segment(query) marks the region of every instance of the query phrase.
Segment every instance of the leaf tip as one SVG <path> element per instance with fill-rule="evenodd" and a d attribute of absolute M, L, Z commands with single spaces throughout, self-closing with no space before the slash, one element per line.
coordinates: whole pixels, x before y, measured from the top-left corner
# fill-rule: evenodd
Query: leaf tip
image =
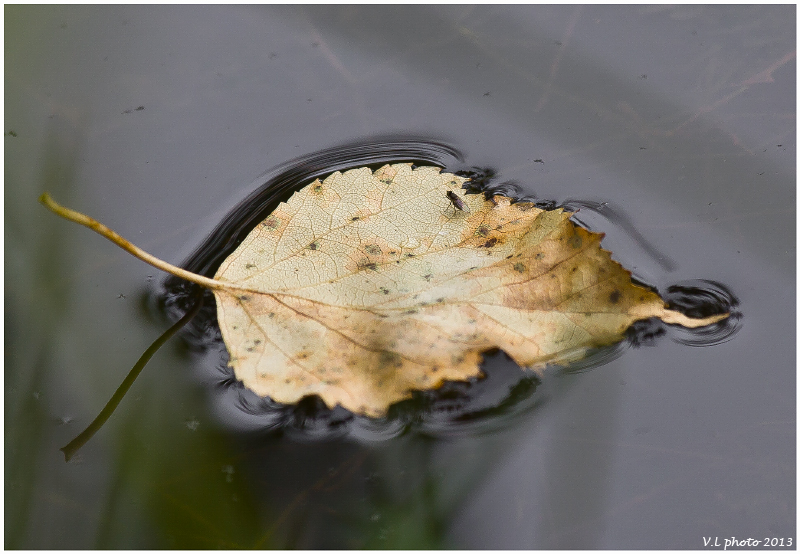
<path fill-rule="evenodd" d="M 665 309 L 659 317 L 664 323 L 682 326 L 688 328 L 696 328 L 703 327 L 717 323 L 729 317 L 731 313 L 718 314 L 702 318 L 696 318 L 688 316 L 678 311 Z"/>

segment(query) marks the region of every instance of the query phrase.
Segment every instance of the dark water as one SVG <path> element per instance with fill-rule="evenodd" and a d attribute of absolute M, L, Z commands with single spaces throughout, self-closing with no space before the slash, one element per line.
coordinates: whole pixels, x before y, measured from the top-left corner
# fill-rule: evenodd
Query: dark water
<path fill-rule="evenodd" d="M 704 537 L 795 540 L 795 7 L 673 7 L 66 7 L 6 7 L 5 323 L 5 547 L 10 548 L 702 548 Z M 672 305 L 693 314 L 730 307 L 740 316 L 698 334 L 651 323 L 639 325 L 621 347 L 599 352 L 585 365 L 534 379 L 497 353 L 487 357 L 484 380 L 450 386 L 397 407 L 389 420 L 376 422 L 322 409 L 311 400 L 298 407 L 281 407 L 242 393 L 226 374 L 212 326 L 199 324 L 156 354 L 106 426 L 67 464 L 58 450 L 97 414 L 138 356 L 181 310 L 180 295 L 162 275 L 83 229 L 59 220 L 34 201 L 42 191 L 101 220 L 147 251 L 213 273 L 214 257 L 234 245 L 245 231 L 300 180 L 346 167 L 400 160 L 436 164 L 541 202 L 577 209 L 580 223 L 607 234 L 603 245 L 642 282 L 659 290 Z"/>

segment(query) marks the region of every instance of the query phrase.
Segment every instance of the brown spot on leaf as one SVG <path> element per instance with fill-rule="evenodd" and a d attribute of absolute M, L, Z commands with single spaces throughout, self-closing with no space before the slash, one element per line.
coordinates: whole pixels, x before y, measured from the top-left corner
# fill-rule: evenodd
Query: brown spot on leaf
<path fill-rule="evenodd" d="M 398 368 L 402 366 L 403 362 L 401 357 L 397 353 L 385 350 L 380 352 L 379 358 L 379 362 L 381 366 Z"/>
<path fill-rule="evenodd" d="M 370 270 L 375 271 L 379 268 L 377 264 L 368 260 L 361 259 L 358 263 L 356 268 L 360 271 L 365 270 Z"/>
<path fill-rule="evenodd" d="M 377 256 L 381 255 L 383 253 L 380 247 L 376 244 L 368 244 L 364 246 L 364 250 L 370 255 Z"/>
<path fill-rule="evenodd" d="M 277 217 L 273 215 L 267 217 L 262 224 L 262 226 L 270 230 L 276 230 L 280 228 L 282 221 Z"/>

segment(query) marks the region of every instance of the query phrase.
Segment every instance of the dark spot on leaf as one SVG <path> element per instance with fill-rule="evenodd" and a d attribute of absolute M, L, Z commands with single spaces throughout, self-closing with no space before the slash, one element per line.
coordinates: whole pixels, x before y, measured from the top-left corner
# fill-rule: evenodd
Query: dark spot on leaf
<path fill-rule="evenodd" d="M 382 254 L 382 250 L 381 249 L 378 245 L 374 244 L 367 244 L 369 245 L 365 245 L 364 249 L 368 254 L 377 256 Z"/>
<path fill-rule="evenodd" d="M 513 267 L 514 270 L 520 273 L 524 273 L 527 269 L 525 265 L 521 263 L 515 263 Z"/>
<path fill-rule="evenodd" d="M 618 303 L 621 298 L 621 294 L 619 290 L 614 290 L 609 296 L 609 301 L 613 304 L 614 304 Z"/>
<path fill-rule="evenodd" d="M 569 239 L 568 243 L 570 247 L 577 249 L 581 247 L 582 245 L 582 239 L 580 235 L 576 234 Z"/>
<path fill-rule="evenodd" d="M 431 274 L 427 274 L 423 276 L 423 278 L 424 280 L 429 281 L 432 279 L 433 275 Z"/>
<path fill-rule="evenodd" d="M 385 295 L 386 295 L 390 294 L 390 290 L 384 287 L 380 287 L 379 291 Z"/>
<path fill-rule="evenodd" d="M 399 355 L 393 352 L 385 351 L 381 351 L 379 361 L 381 365 L 389 366 L 398 367 L 402 366 L 402 360 Z"/>
<path fill-rule="evenodd" d="M 542 252 L 538 252 L 535 256 L 535 259 L 540 260 L 544 258 L 545 256 L 546 255 Z"/>
<path fill-rule="evenodd" d="M 351 221 L 356 221 L 360 220 L 360 217 L 359 216 L 355 216 L 351 218 Z"/>
<path fill-rule="evenodd" d="M 281 220 L 275 216 L 271 214 L 262 224 L 263 226 L 271 230 L 274 230 L 279 228 L 281 224 Z"/>
<path fill-rule="evenodd" d="M 315 251 L 319 248 L 319 245 L 317 241 L 314 241 L 308 245 L 308 249 Z"/>
<path fill-rule="evenodd" d="M 312 189 L 313 192 L 318 194 L 322 192 L 323 188 L 322 184 L 320 183 L 321 184 L 316 184 Z"/>
<path fill-rule="evenodd" d="M 488 248 L 490 248 L 496 244 L 497 244 L 498 240 L 498 239 L 493 237 L 485 242 L 482 246 Z"/>
<path fill-rule="evenodd" d="M 475 235 L 482 237 L 485 237 L 489 235 L 490 229 L 488 226 L 484 225 L 480 225 L 475 231 Z"/>
<path fill-rule="evenodd" d="M 245 266 L 245 269 L 252 269 L 256 267 L 256 265 L 251 263 L 247 263 Z"/>
<path fill-rule="evenodd" d="M 240 301 L 248 301 L 250 300 L 250 296 L 246 295 L 242 295 L 238 297 Z"/>

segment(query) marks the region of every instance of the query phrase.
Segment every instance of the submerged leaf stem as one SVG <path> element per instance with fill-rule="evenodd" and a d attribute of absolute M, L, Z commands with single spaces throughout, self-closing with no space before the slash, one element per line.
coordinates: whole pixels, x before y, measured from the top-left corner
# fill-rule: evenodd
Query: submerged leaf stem
<path fill-rule="evenodd" d="M 154 341 L 148 349 L 144 352 L 125 378 L 108 402 L 95 419 L 90 423 L 88 427 L 64 447 L 60 449 L 64 454 L 65 461 L 69 461 L 78 450 L 91 439 L 94 434 L 103 426 L 113 413 L 136 379 L 150 359 L 162 346 L 169 339 L 198 313 L 203 304 L 203 297 L 201 293 L 192 307 L 186 312 L 184 316 Z"/>

